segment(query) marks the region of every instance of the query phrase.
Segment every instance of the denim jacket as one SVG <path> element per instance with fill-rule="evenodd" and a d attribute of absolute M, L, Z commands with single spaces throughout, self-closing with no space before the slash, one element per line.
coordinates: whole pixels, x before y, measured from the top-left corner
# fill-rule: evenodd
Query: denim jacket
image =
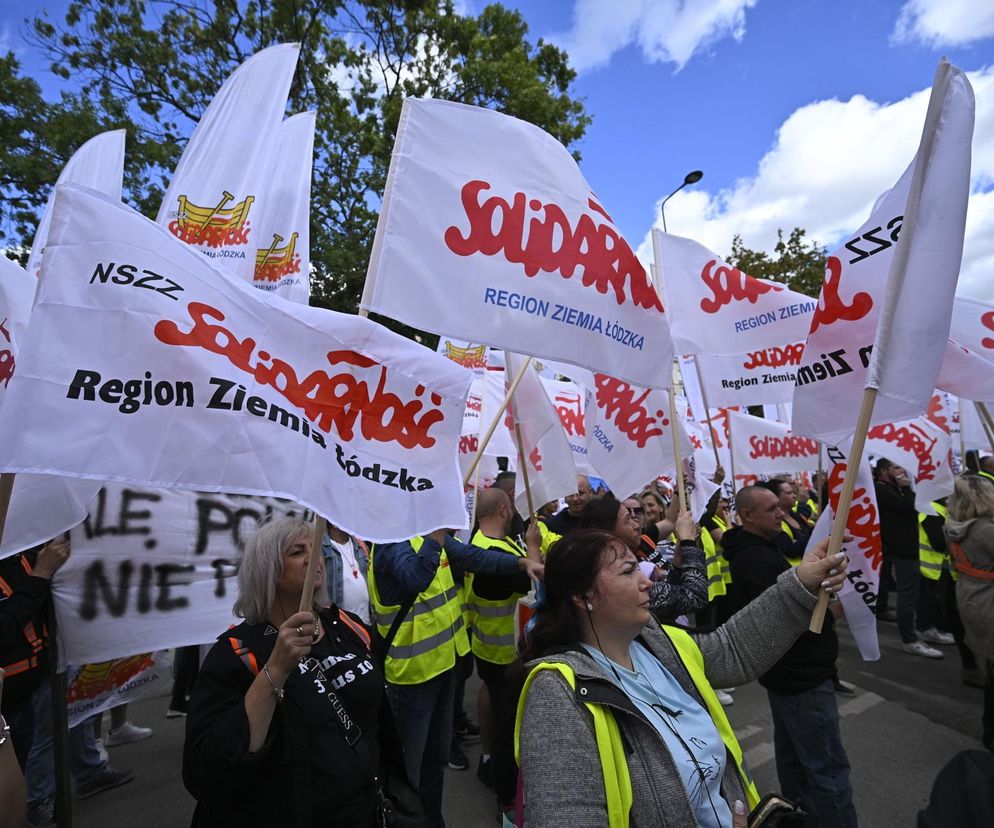
<path fill-rule="evenodd" d="M 322 544 L 322 549 L 325 560 L 326 580 L 329 598 L 336 606 L 340 606 L 344 601 L 343 584 L 343 569 L 344 563 L 336 548 L 332 544 L 329 534 L 325 533 Z M 367 549 L 364 544 L 353 537 L 350 538 L 353 553 L 363 581 L 366 581 L 369 560 Z"/>

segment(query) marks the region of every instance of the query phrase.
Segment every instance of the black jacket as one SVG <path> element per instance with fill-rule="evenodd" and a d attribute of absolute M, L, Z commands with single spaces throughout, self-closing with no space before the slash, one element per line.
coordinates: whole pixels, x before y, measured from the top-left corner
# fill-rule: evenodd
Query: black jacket
<path fill-rule="evenodd" d="M 726 599 L 732 614 L 745 606 L 774 584 L 781 573 L 789 568 L 775 541 L 770 541 L 749 532 L 735 525 L 724 534 L 722 542 L 724 556 L 729 565 L 732 579 Z M 760 684 L 773 692 L 786 695 L 799 693 L 812 688 L 835 675 L 835 664 L 838 653 L 838 641 L 831 613 L 826 613 L 821 635 L 805 631 L 796 642 L 772 668 L 758 679 Z"/>
<path fill-rule="evenodd" d="M 572 515 L 569 510 L 568 506 L 545 521 L 548 529 L 557 534 L 564 536 L 577 529 L 581 528 L 581 517 Z"/>
<path fill-rule="evenodd" d="M 878 480 L 875 484 L 875 491 L 880 517 L 881 537 L 883 554 L 890 558 L 918 559 L 918 520 L 915 505 L 915 492 L 909 487 L 897 487 Z"/>
<path fill-rule="evenodd" d="M 2 699 L 3 710 L 11 712 L 28 703 L 33 693 L 47 675 L 48 655 L 48 639 L 45 621 L 45 608 L 51 593 L 49 580 L 31 575 L 32 568 L 28 558 L 23 554 L 0 559 L 0 666 L 9 673 L 4 681 Z"/>

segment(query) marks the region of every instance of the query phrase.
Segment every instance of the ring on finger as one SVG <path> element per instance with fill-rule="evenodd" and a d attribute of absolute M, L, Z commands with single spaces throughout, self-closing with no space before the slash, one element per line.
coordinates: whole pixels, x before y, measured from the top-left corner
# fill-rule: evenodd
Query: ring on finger
<path fill-rule="evenodd" d="M 296 629 L 296 633 L 299 635 L 303 634 L 302 633 L 302 628 L 301 626 L 297 626 Z"/>

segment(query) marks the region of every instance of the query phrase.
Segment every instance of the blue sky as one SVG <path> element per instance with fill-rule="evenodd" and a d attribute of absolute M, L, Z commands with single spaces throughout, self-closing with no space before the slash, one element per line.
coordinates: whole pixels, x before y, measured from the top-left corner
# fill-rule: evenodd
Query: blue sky
<path fill-rule="evenodd" d="M 692 237 L 724 255 L 737 231 L 750 246 L 771 249 L 779 228 L 805 227 L 819 241 L 831 247 L 865 219 L 875 198 L 895 181 L 914 155 L 936 62 L 943 55 L 970 74 L 977 96 L 973 183 L 961 293 L 994 300 L 994 103 L 994 0 L 611 0 L 527 0 L 515 3 L 530 24 L 532 38 L 543 37 L 566 47 L 580 72 L 574 87 L 595 119 L 580 147 L 584 174 L 633 246 L 643 248 L 660 202 L 692 169 L 703 169 L 704 179 L 666 204 L 669 231 Z M 29 71 L 44 69 L 21 36 L 23 18 L 43 7 L 58 15 L 66 1 L 29 0 L 0 7 L 0 47 L 14 48 Z M 484 0 L 460 0 L 459 8 L 478 13 Z"/>

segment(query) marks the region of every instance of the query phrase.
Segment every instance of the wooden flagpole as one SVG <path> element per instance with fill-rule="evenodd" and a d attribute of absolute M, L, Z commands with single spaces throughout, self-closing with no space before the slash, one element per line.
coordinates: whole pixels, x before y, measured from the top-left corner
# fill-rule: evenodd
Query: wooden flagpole
<path fill-rule="evenodd" d="M 467 485 L 480 462 L 484 451 L 503 416 L 509 404 L 518 385 L 521 381 L 527 368 L 531 365 L 532 357 L 528 356 L 525 360 L 514 379 L 505 396 L 503 401 L 478 446 L 477 453 L 464 477 L 463 484 Z"/>
<path fill-rule="evenodd" d="M 533 518 L 535 514 L 535 510 L 532 497 L 527 466 L 527 459 L 524 453 L 520 428 L 515 416 L 515 435 L 518 447 L 519 464 L 522 475 L 525 490 L 529 513 L 529 519 Z"/>
<path fill-rule="evenodd" d="M 974 404 L 984 430 L 991 445 L 992 452 L 994 452 L 994 422 L 991 418 L 991 414 L 983 402 L 976 401 Z"/>
<path fill-rule="evenodd" d="M 699 387 L 702 403 L 705 413 L 705 417 L 708 430 L 708 434 L 712 443 L 712 447 L 716 464 L 716 468 L 721 466 L 714 429 L 712 423 L 709 404 L 699 365 L 698 357 L 697 353 L 692 355 L 695 372 Z M 734 477 L 733 479 L 733 489 L 734 487 Z"/>

